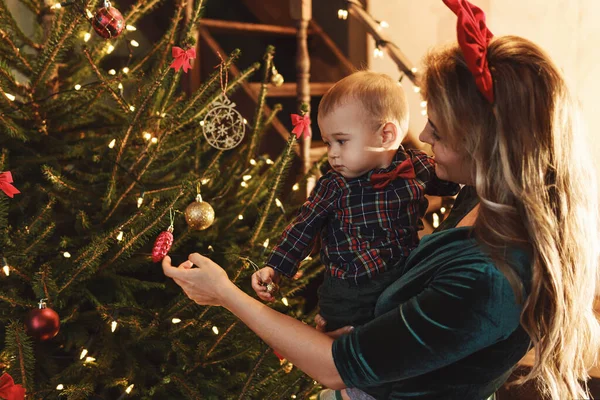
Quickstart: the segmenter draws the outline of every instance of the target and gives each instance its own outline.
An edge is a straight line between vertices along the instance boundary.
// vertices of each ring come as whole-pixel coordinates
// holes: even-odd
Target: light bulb
[[[266,161],[266,164],[270,165],[274,164],[274,163],[269,157]]]
[[[152,138],[152,134],[148,132],[143,132],[143,138],[148,141],[149,140]]]
[[[109,44],[106,51],[108,53],[106,54],[111,54],[114,50],[115,49],[113,45]]]
[[[123,73],[127,74],[130,70],[128,67],[125,67],[122,69]]]
[[[87,31],[84,35],[84,39],[83,37],[84,42],[88,42],[90,40],[91,36],[92,35],[88,32]]]
[[[116,143],[116,139],[112,139],[110,143],[108,145],[109,149],[110,147],[111,149],[115,147]]]
[[[299,184],[297,183],[293,185],[292,190],[295,191],[299,190]]]
[[[63,384],[59,384],[58,386],[57,384],[56,390],[62,390],[64,389],[64,385]]]
[[[243,118],[243,120],[244,124],[248,124],[248,123],[247,119]]]
[[[130,106],[129,107],[130,111],[133,111],[131,112],[135,111],[135,107],[132,105]]]
[[[374,49],[373,57],[374,55],[374,58],[382,58],[384,54],[382,49],[378,46]]]
[[[440,213],[443,214],[446,212],[446,208],[445,207],[441,207],[440,209]]]
[[[156,144],[158,142],[158,138],[156,137],[152,137],[151,139],[151,143],[154,144]]]
[[[264,241],[263,246],[265,248],[267,248],[269,245],[269,238],[268,238]]]
[[[386,29],[384,28],[389,28],[389,26],[388,22],[384,21],[380,21],[379,24],[380,27]]]
[[[432,215],[433,219],[432,224],[434,228],[435,228],[439,227],[440,221],[439,217],[437,213],[433,213]]]
[[[139,43],[135,40],[131,40],[130,42],[131,46],[135,47],[139,47]]]
[[[415,93],[419,93],[421,90],[421,88],[416,86],[417,87],[413,87],[415,88],[413,89]]]
[[[241,186],[245,188],[248,187],[248,184],[244,181],[240,183]]]
[[[131,31],[135,31],[138,29],[135,26],[131,25],[126,25],[126,30]]]
[[[13,95],[8,93],[4,93],[4,95],[11,101],[13,101],[17,98]]]
[[[338,19],[345,20],[348,18],[348,11],[344,9],[339,9],[338,12]]]
[[[425,107],[427,106],[427,101],[421,101],[420,106],[424,108]]]
[[[85,358],[84,362],[87,363],[93,362],[97,359],[96,358],[88,356],[88,357]]]
[[[412,68],[411,69],[412,74],[413,73],[417,73],[418,69],[419,68],[414,67]]]
[[[201,180],[201,184],[204,185],[206,185],[210,180],[210,178],[205,178]]]
[[[118,324],[116,320],[115,322],[114,319],[111,323],[111,332],[113,332],[114,333],[116,329]]]
[[[173,317],[171,322],[174,324],[177,324],[181,322],[181,319],[175,317],[174,319]]]
[[[213,325],[212,330],[215,335],[218,335],[219,333],[219,331],[217,327],[215,325],[214,327]]]
[[[81,85],[80,84],[76,84],[74,87],[75,90],[77,91],[81,89]]]
[[[200,126],[204,126],[205,124],[205,122],[204,121],[200,121],[199,125],[200,123]]]
[[[251,166],[252,165],[256,165],[257,164],[256,160],[252,159],[250,161]]]
[[[275,200],[277,207],[282,207],[282,205],[281,201],[277,198]]]
[[[108,74],[112,75],[116,75],[116,70],[114,69],[110,69],[108,72]]]
[[[55,4],[50,8],[55,9],[60,9],[62,8],[62,4],[61,3],[57,3]]]
[[[123,231],[119,231],[117,237],[116,236],[117,241],[122,241],[123,239],[124,233]]]
[[[421,110],[421,114],[424,116],[428,115],[427,114],[427,110],[426,109],[422,109],[424,110]]]
[[[238,215],[238,219],[241,220],[245,219],[244,218],[243,215],[239,214],[241,215]]]
[[[10,267],[8,265],[4,265],[2,269],[6,276],[9,276],[10,274]]]
[[[243,178],[244,181],[247,181],[251,179],[253,177],[250,175],[244,175]]]
[[[285,306],[289,306],[289,303],[286,297],[284,297],[282,298],[282,302]]]
[[[137,207],[140,208],[143,202],[143,198],[141,195],[139,198],[138,196],[137,203]]]
[[[71,256],[71,255],[68,251],[64,251],[66,252],[63,252],[63,256],[66,258],[70,258]]]
[[[128,386],[125,391],[128,394],[130,394],[133,388],[134,388],[134,384],[132,384]]]
[[[84,359],[84,357],[88,354],[88,350],[87,349],[83,349],[80,355],[80,359]]]

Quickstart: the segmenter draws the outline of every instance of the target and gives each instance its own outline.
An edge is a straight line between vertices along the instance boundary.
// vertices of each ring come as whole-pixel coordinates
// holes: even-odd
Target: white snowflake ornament
[[[203,133],[208,143],[213,147],[220,150],[229,150],[234,148],[242,142],[245,132],[245,124],[244,119],[240,113],[235,109],[236,104],[231,102],[226,95],[221,95],[212,103],[212,107],[205,117],[202,126]]]

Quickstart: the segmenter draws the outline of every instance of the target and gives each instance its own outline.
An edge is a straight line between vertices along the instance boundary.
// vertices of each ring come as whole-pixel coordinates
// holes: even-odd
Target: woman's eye
[[[439,140],[440,138],[440,137],[435,130],[432,130],[432,135],[434,139],[435,140]]]

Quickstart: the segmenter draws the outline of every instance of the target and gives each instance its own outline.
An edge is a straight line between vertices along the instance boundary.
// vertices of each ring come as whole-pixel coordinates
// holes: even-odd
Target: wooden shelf
[[[296,36],[297,32],[297,28],[290,26],[271,25],[222,20],[210,19],[201,19],[199,23],[202,27],[210,28],[211,32],[230,33],[243,33],[264,34],[286,36]],[[313,34],[313,30],[309,29],[307,34]]]
[[[267,94],[268,97],[296,97],[297,95],[296,83],[284,83],[278,87],[270,84]],[[334,83],[326,82],[311,82],[310,85],[310,96],[321,96],[325,94]],[[260,90],[261,83],[250,83],[249,86],[258,94]]]

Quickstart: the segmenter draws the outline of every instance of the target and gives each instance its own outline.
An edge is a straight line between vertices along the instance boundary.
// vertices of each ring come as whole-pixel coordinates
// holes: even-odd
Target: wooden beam
[[[321,39],[331,52],[338,60],[340,64],[344,70],[345,74],[349,75],[353,73],[356,69],[352,63],[343,53],[327,33],[324,32],[320,25],[313,20],[311,20],[309,25],[317,36]]]
[[[276,86],[270,86],[267,95],[269,97],[297,97],[297,87],[296,83],[291,83],[285,83],[278,87]],[[325,94],[334,83],[328,82],[313,82],[309,84],[310,88],[310,96],[321,96]],[[249,86],[258,94],[260,89],[261,83],[249,83]]]
[[[241,32],[246,33],[265,34],[287,36],[295,36],[297,31],[296,27],[250,23],[211,19],[201,19],[199,23],[202,26],[208,28],[213,32],[232,33],[239,33]],[[313,34],[312,29],[308,34]]]
[[[226,54],[224,51],[210,34],[206,28],[200,26],[198,32],[199,32],[199,36],[208,46],[213,52],[215,55],[220,54]],[[283,125],[278,118],[274,118],[271,125],[286,142],[288,140],[290,133]],[[256,102],[257,100],[256,94],[253,89],[252,90],[247,82],[242,82],[241,86],[244,92],[252,99]],[[240,70],[235,65],[231,65],[230,72],[236,77],[240,75]],[[272,111],[265,103],[263,110],[266,116],[269,116]],[[300,154],[297,146],[295,149],[296,154]]]

